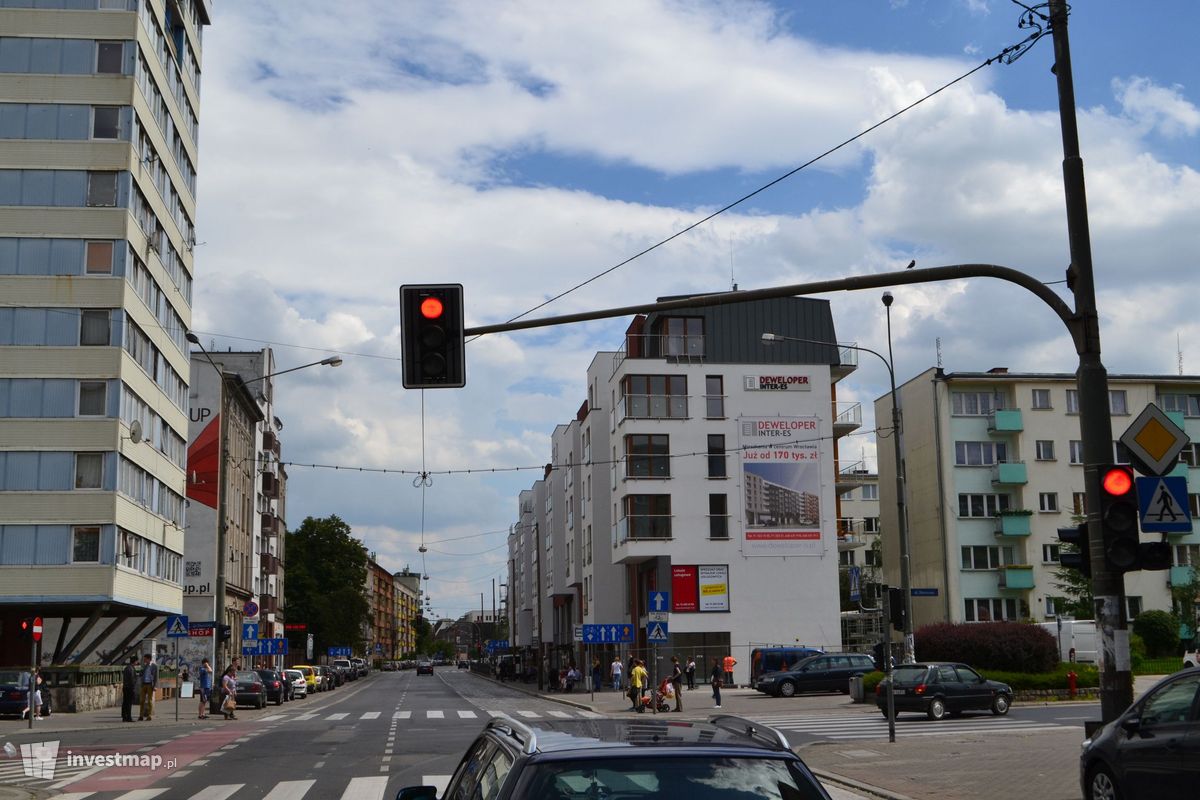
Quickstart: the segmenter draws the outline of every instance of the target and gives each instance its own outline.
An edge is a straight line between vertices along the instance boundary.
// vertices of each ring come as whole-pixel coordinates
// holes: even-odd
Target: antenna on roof
[[[737,291],[737,284],[735,279],[734,268],[733,246],[732,235],[730,235],[729,238],[730,272],[731,276],[731,291]]]
[[[939,370],[943,365],[941,337],[937,337],[935,341],[936,349],[936,363]]]
[[[1181,377],[1184,373],[1183,358],[1180,337],[1177,332],[1177,365],[1178,373]]]

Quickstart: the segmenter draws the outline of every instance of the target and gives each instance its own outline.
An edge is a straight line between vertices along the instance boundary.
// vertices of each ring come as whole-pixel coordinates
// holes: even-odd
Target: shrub
[[[1168,612],[1161,610],[1149,610],[1141,613],[1133,620],[1133,631],[1144,641],[1147,655],[1151,658],[1173,656],[1179,643],[1178,633],[1179,627],[1178,620]]]
[[[1010,622],[956,624],[940,623],[922,627],[915,635],[916,657],[921,661],[957,661],[966,663],[978,669],[1028,673],[1051,672],[1060,663],[1056,639],[1039,626]]]
[[[864,694],[868,699],[873,695],[878,684],[882,681],[885,676],[883,672],[879,671],[873,671],[863,675],[863,684]]]
[[[1086,664],[1074,664],[1060,663],[1053,671],[1034,673],[995,671],[988,670],[982,673],[986,678],[1006,683],[1016,691],[1052,689],[1063,690],[1068,689],[1067,673],[1073,671],[1077,674],[1076,683],[1077,688],[1097,687],[1099,683],[1099,673],[1096,665]]]

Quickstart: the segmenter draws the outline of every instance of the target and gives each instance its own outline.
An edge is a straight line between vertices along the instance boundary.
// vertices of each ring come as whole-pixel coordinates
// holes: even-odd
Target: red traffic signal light
[[[1116,497],[1125,495],[1131,491],[1134,485],[1131,470],[1121,467],[1109,467],[1104,471],[1102,479],[1102,487],[1107,494]]]
[[[19,634],[21,639],[30,639],[32,635],[33,623],[33,618],[21,618],[19,625]]]
[[[441,299],[435,296],[429,296],[422,300],[420,306],[420,312],[422,317],[432,320],[442,317],[444,310],[444,305]]]
[[[1139,512],[1137,493],[1132,468],[1122,465],[1105,465],[1098,468],[1097,476],[1099,480],[1099,514],[1103,531],[1106,560],[1111,571],[1122,573],[1140,569],[1138,520]]]
[[[405,388],[457,388],[465,386],[465,355],[463,289],[460,284],[426,284],[422,285],[404,285],[400,289],[402,362],[402,383]]]

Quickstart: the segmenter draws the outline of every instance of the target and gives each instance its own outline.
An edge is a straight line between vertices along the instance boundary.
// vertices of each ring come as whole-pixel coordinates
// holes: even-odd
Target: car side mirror
[[[1129,735],[1131,736],[1140,730],[1142,723],[1140,716],[1133,716],[1122,719],[1119,726]]]

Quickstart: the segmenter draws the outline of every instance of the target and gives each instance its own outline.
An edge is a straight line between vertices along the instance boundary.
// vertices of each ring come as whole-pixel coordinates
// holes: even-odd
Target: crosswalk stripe
[[[262,800],[301,800],[309,790],[315,784],[315,780],[300,780],[298,781],[291,781],[281,782],[276,785],[269,794],[268,793]]]
[[[382,800],[387,787],[388,779],[387,775],[378,777],[360,778],[353,778],[342,795],[340,800]]]
[[[439,774],[437,775],[423,775],[421,781],[421,785],[434,786],[437,790],[437,796],[442,796],[444,793],[453,774]]]
[[[360,720],[370,720],[378,718],[380,716],[380,712],[376,711],[372,711],[370,712],[366,712],[361,715]]]
[[[589,719],[597,719],[602,718],[605,716],[602,714],[586,710],[582,710],[578,712],[581,717]]]
[[[226,800],[246,784],[231,784],[229,785],[215,785],[209,786],[192,796],[189,800]]]
[[[460,718],[465,719],[470,719],[477,718],[477,714],[473,711],[467,710],[459,710],[457,713]]]
[[[163,789],[140,789],[127,792],[119,796],[116,800],[150,800],[167,791],[165,788]]]
[[[427,717],[430,719],[444,719],[444,712],[440,710],[431,710],[427,712]]]
[[[327,720],[333,721],[340,720],[345,718],[350,715],[347,713],[336,713],[328,715]]]
[[[264,722],[281,720],[287,718],[287,714],[274,714],[262,718],[257,721]]]
[[[523,710],[517,711],[520,716],[528,718],[538,718],[541,716],[537,713],[532,711]]]
[[[396,720],[400,719],[404,719],[406,720],[411,718],[412,712],[410,711],[398,711],[393,713],[392,718]]]
[[[56,795],[54,800],[84,800],[94,794],[94,792],[77,792],[75,793],[71,793]]]
[[[309,720],[315,718],[320,715],[314,712],[308,712],[296,717],[296,721],[304,721]]]
[[[570,716],[567,712],[552,710],[548,712],[551,716],[559,718],[569,718]]]

